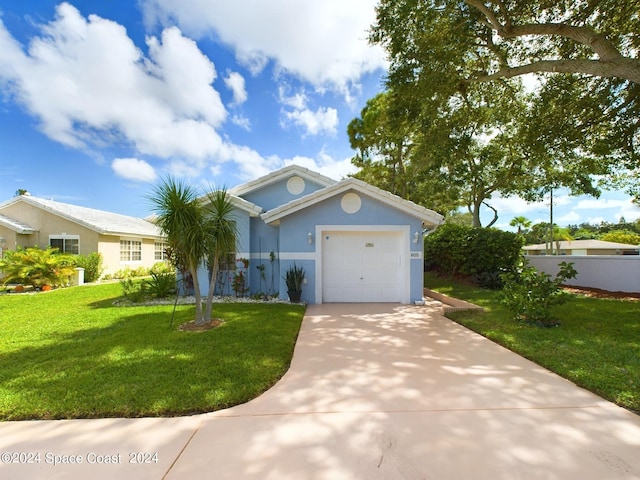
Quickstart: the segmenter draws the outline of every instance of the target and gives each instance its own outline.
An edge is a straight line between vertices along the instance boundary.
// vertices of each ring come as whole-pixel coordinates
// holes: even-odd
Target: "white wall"
[[[618,291],[625,292],[640,293],[640,256],[564,256],[526,256],[531,265],[537,269],[555,277],[559,269],[558,264],[562,262],[573,263],[578,275],[573,279],[568,280],[565,284],[576,286],[596,288],[614,292]]]

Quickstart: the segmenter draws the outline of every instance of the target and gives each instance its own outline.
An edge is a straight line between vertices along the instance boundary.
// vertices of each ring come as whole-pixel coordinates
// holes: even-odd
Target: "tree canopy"
[[[387,86],[394,91],[394,102],[402,104],[402,109],[411,113],[423,136],[432,141],[437,134],[424,128],[436,116],[444,116],[459,126],[466,120],[459,116],[457,124],[451,107],[493,90],[495,95],[506,95],[504,102],[521,99],[518,95],[509,95],[508,90],[523,92],[522,75],[535,74],[537,80],[530,85],[527,108],[509,144],[518,146],[530,173],[538,176],[520,187],[532,197],[539,197],[550,189],[563,184],[576,193],[599,194],[593,178],[604,175],[638,194],[640,159],[637,151],[640,144],[640,60],[638,56],[640,45],[640,0],[619,1],[615,0],[379,0],[376,23],[371,27],[370,40],[386,48],[390,61]]]
[[[395,72],[400,66],[406,67],[417,58],[430,58],[432,67],[422,65],[416,70],[451,74],[465,82],[481,82],[533,73],[561,73],[584,74],[595,77],[614,78],[640,85],[640,61],[637,56],[640,45],[640,2],[636,0],[487,0],[381,0],[377,9],[377,21],[372,31],[372,40],[385,46],[390,55]]]

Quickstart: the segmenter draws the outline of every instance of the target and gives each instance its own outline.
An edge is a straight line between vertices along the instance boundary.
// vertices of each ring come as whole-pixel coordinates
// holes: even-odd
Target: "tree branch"
[[[623,57],[622,55],[612,42],[607,39],[605,35],[598,33],[593,28],[582,26],[574,26],[563,23],[551,23],[535,24],[513,25],[509,13],[503,3],[499,0],[498,7],[506,19],[504,26],[498,19],[496,13],[481,0],[463,0],[470,6],[478,10],[501,37],[506,38],[512,38],[530,35],[555,35],[569,38],[588,47],[596,53],[600,59],[608,61]]]
[[[505,27],[497,32],[502,38],[512,38],[531,35],[548,36],[555,35],[571,39],[591,49],[602,61],[613,61],[623,57],[614,44],[607,39],[605,35],[598,33],[591,28],[582,26],[574,26],[558,23],[548,23],[544,24],[528,24]]]
[[[545,60],[531,63],[515,67],[504,68],[494,73],[486,75],[479,75],[476,77],[468,79],[469,82],[484,82],[502,78],[510,78],[530,73],[538,73],[542,72],[553,73],[581,73],[593,76],[606,77],[618,77],[626,79],[640,85],[640,61],[632,59],[621,58],[615,61],[587,60],[580,59],[562,60]]]

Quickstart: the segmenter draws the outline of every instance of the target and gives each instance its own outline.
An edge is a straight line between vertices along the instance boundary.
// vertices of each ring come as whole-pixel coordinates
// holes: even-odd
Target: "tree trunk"
[[[204,318],[206,322],[212,321],[213,298],[215,293],[215,289],[216,281],[218,270],[218,257],[219,256],[215,255],[212,262],[212,268],[211,275],[209,281],[208,295],[207,298],[205,314]]]
[[[203,316],[202,303],[202,299],[199,282],[197,274],[197,268],[190,264],[189,271],[192,276],[194,288],[194,293],[196,305],[195,306],[196,310],[195,325],[200,326],[204,325],[205,321]]]

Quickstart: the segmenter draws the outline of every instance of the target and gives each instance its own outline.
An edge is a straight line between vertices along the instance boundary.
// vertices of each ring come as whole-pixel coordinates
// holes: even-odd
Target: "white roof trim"
[[[23,223],[6,216],[0,214],[0,224],[14,231],[19,234],[31,234],[35,232],[35,229]]]
[[[255,204],[235,195],[228,193],[229,198],[232,204],[236,207],[250,214],[250,216],[255,217],[259,216],[263,212],[263,208]]]
[[[160,229],[152,223],[143,219],[64,203],[24,195],[20,195],[0,204],[0,210],[15,203],[24,202],[80,225],[101,234],[120,236],[138,236],[148,238],[165,238]]]
[[[229,193],[239,196],[264,187],[286,178],[297,175],[305,179],[319,184],[324,187],[332,185],[337,183],[337,181],[298,165],[289,165],[259,178],[233,188],[229,189]]]
[[[237,208],[248,213],[250,216],[255,217],[259,216],[263,212],[263,208],[257,205],[227,191],[226,193],[229,200],[232,205]],[[199,199],[202,204],[208,203],[208,195],[201,196]]]
[[[266,223],[272,224],[287,216],[339,194],[351,190],[357,191],[385,204],[421,220],[424,224],[439,225],[443,223],[444,217],[438,213],[376,187],[354,178],[348,178],[338,183],[316,191],[310,194],[263,213],[261,217]]]

